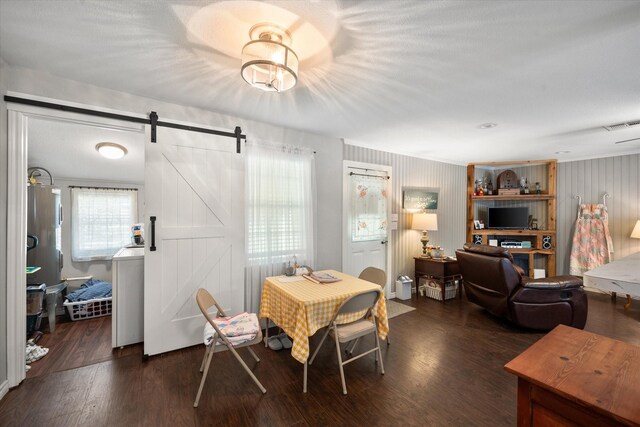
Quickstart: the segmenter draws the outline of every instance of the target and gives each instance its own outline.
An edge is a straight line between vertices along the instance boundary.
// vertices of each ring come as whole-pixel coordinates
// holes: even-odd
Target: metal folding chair
[[[382,290],[373,290],[351,296],[340,305],[334,315],[329,326],[324,334],[318,347],[307,364],[311,365],[328,335],[332,335],[335,340],[336,349],[339,365],[343,392],[346,396],[347,392],[343,366],[356,360],[372,352],[376,352],[375,363],[380,362],[381,374],[384,374],[384,369],[378,334],[376,321],[372,314],[372,309],[382,296]],[[375,335],[375,347],[343,362],[340,347],[340,343],[347,343],[372,333]],[[354,314],[360,312],[364,313],[357,320],[344,324],[337,324],[337,318],[342,315]]]
[[[216,317],[225,317],[224,311],[209,292],[201,287],[196,294],[196,301],[201,311],[207,320],[215,330],[215,334],[210,344],[205,347],[205,353],[200,368],[200,372],[204,371],[193,407],[198,407],[199,400],[206,380],[213,353],[225,351],[230,351],[250,376],[262,392],[266,394],[266,390],[236,351],[237,348],[247,347],[256,362],[260,362],[260,360],[250,346],[261,343],[262,339],[262,332],[259,328],[257,336],[253,340],[243,343],[234,346],[220,330],[211,317],[208,310],[215,305],[217,312]]]

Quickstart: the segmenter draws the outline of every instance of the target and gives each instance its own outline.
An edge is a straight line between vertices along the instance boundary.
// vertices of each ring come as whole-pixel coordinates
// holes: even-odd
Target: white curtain
[[[376,176],[355,173],[351,175],[350,196],[352,206],[351,208],[352,216],[351,220],[352,242],[387,239],[387,192],[388,178],[385,176]]]
[[[246,310],[258,311],[262,287],[265,277],[283,274],[284,268],[290,261],[292,266],[295,256],[299,265],[315,266],[315,164],[313,152],[309,149],[289,146],[252,143],[247,143],[247,156],[245,185],[246,189],[246,246],[247,256],[245,280]]]
[[[72,245],[71,249],[73,261],[110,260],[117,251],[124,246],[131,243],[131,226],[137,222],[137,189],[107,189],[85,188],[71,188],[72,222]]]

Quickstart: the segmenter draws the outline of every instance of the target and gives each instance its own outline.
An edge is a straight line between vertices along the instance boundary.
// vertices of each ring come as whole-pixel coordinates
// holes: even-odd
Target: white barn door
[[[144,354],[149,356],[202,343],[202,332],[205,321],[195,301],[195,294],[198,288],[206,288],[229,314],[242,313],[244,306],[244,155],[236,153],[236,141],[232,138],[162,127],[157,127],[157,143],[150,143],[150,130],[147,126],[145,170],[145,241],[144,328]],[[152,248],[152,230],[151,217],[155,217],[155,252]]]

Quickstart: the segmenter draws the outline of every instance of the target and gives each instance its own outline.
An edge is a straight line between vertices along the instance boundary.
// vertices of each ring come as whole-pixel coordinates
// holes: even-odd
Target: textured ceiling
[[[417,156],[455,162],[549,158],[564,160],[640,152],[640,140],[619,144],[613,142],[640,137],[640,127],[607,133],[601,126],[640,118],[640,2],[634,1],[250,1],[0,1],[0,56],[11,65],[44,70],[59,76],[166,101],[218,111],[344,139],[348,143]],[[283,94],[267,93],[249,87],[239,75],[239,50],[248,39],[248,30],[255,23],[272,20],[291,29],[294,48],[301,58],[299,85]],[[486,121],[499,124],[493,129],[478,129]]]
[[[111,129],[72,122],[31,118],[28,123],[28,166],[45,167],[56,178],[67,178],[80,179],[84,181],[99,181],[120,182],[134,184],[144,184],[144,133]],[[125,147],[129,151],[123,159],[110,160],[103,157],[98,153],[95,147],[99,142],[110,142],[117,143]]]

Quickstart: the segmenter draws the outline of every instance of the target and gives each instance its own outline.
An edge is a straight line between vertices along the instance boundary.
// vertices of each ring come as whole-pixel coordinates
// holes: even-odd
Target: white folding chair
[[[194,404],[194,408],[198,406],[199,401],[207,375],[211,361],[213,353],[229,350],[243,367],[263,393],[267,391],[255,376],[237,352],[236,348],[246,347],[257,362],[261,362],[255,353],[249,346],[261,343],[262,339],[262,331],[259,329],[255,339],[234,346],[220,330],[211,317],[208,310],[215,305],[217,312],[216,317],[226,317],[223,310],[213,297],[207,290],[200,288],[196,294],[196,301],[201,311],[211,326],[216,330],[210,344],[205,347],[205,353],[200,368],[200,372],[204,371]]]
[[[376,352],[375,363],[380,362],[381,374],[384,374],[384,369],[377,330],[377,326],[376,321],[372,314],[372,310],[378,301],[382,296],[382,290],[372,290],[357,294],[352,296],[343,302],[336,311],[329,326],[324,334],[320,343],[308,363],[311,365],[328,335],[330,334],[334,337],[339,365],[343,391],[343,394],[347,395],[347,391],[343,366],[372,352]],[[340,347],[340,343],[347,343],[372,333],[375,335],[375,347],[343,362]],[[361,312],[364,314],[356,320],[346,324],[337,324],[336,321],[340,315],[345,315]]]

